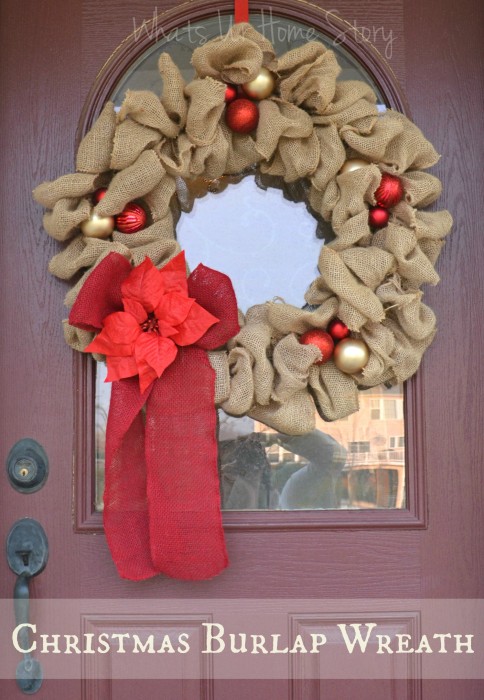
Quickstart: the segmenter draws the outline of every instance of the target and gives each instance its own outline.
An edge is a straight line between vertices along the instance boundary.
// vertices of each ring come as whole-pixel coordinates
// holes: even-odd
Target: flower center
[[[159,334],[158,320],[155,315],[154,312],[150,312],[148,315],[146,320],[140,325],[143,332],[155,332]]]

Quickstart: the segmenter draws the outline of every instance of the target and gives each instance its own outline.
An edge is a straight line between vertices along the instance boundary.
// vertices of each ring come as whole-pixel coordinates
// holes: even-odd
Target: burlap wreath
[[[50,210],[43,216],[46,233],[68,245],[50,261],[49,272],[64,280],[76,281],[65,300],[70,308],[89,273],[109,253],[116,250],[137,265],[147,256],[160,268],[180,251],[174,232],[181,210],[190,210],[198,177],[211,180],[242,176],[256,166],[260,184],[284,181],[284,190],[305,201],[315,217],[330,223],[336,238],[321,247],[318,278],[311,283],[305,297],[309,307],[302,309],[274,300],[250,308],[241,322],[241,332],[223,349],[208,354],[216,375],[216,403],[231,415],[249,415],[287,434],[301,434],[314,429],[315,407],[327,421],[342,418],[358,410],[358,388],[402,382],[414,374],[436,331],[434,312],[422,302],[421,285],[440,281],[434,266],[452,223],[449,213],[420,211],[439,197],[441,186],[437,177],[421,171],[437,163],[438,154],[416,126],[399,113],[390,110],[379,116],[374,92],[362,81],[336,81],[340,70],[334,54],[316,41],[276,57],[271,43],[248,24],[236,24],[230,32],[196,49],[191,60],[197,76],[187,85],[168,54],[161,54],[158,66],[164,82],[162,98],[149,91],[128,91],[118,114],[109,101],[78,149],[75,173],[41,185],[33,192],[37,201]],[[363,371],[352,377],[339,371],[332,361],[319,366],[313,364],[320,356],[315,346],[299,344],[298,335],[312,328],[323,328],[336,316],[369,345],[370,359]],[[233,134],[224,121],[226,83],[241,84],[253,79],[264,65],[277,76],[277,93],[259,103],[260,119],[255,135]],[[141,198],[152,214],[149,227],[130,235],[115,231],[110,241],[83,237],[78,226],[91,214],[91,194],[102,185],[109,189],[94,211],[103,216],[119,214],[127,203]],[[405,198],[394,208],[389,225],[373,234],[368,223],[368,212],[383,172],[398,174],[404,184]],[[76,350],[84,350],[93,335],[63,323],[66,342]],[[353,172],[338,174],[346,159],[364,157],[370,165]]]

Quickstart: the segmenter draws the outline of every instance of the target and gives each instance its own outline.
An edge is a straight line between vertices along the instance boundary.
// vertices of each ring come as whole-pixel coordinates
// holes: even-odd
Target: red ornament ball
[[[399,178],[393,175],[383,172],[380,184],[374,195],[378,206],[386,208],[391,208],[400,202],[404,194],[403,184]]]
[[[107,192],[107,188],[99,188],[94,192],[93,197],[94,203],[96,204],[98,203],[103,199]]]
[[[135,233],[141,230],[145,227],[147,219],[147,215],[144,209],[140,206],[134,203],[128,203],[125,207],[121,214],[116,216],[116,223],[115,227],[117,231],[127,234]]]
[[[227,124],[233,132],[245,134],[252,132],[257,126],[259,119],[259,110],[257,104],[245,98],[238,98],[228,104],[226,109],[225,118]]]
[[[379,206],[375,207],[370,207],[368,220],[370,227],[377,229],[385,227],[388,223],[390,216],[388,210],[382,207]]]
[[[350,331],[348,327],[342,321],[336,318],[330,322],[328,326],[327,331],[336,343],[337,342],[349,336]]]
[[[334,341],[330,334],[324,331],[317,329],[312,329],[300,336],[299,341],[302,344],[316,346],[320,351],[322,355],[322,359],[313,363],[316,365],[321,365],[330,360],[333,354],[334,346]]]
[[[225,102],[229,103],[233,101],[237,96],[237,87],[233,85],[229,84],[226,86],[225,95]]]

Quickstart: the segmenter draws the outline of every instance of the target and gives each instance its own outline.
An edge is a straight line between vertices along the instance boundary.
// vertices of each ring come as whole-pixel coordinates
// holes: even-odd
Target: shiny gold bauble
[[[258,75],[252,80],[242,85],[242,89],[249,98],[257,100],[262,100],[267,98],[273,93],[275,85],[275,79],[272,73],[266,68],[262,67]]]
[[[362,159],[356,158],[352,158],[354,159],[349,159],[344,163],[339,172],[341,174],[355,171],[363,167],[370,165],[369,162]]]
[[[91,238],[97,238],[104,239],[109,237],[114,230],[115,226],[114,218],[110,216],[105,217],[101,217],[93,212],[90,217],[81,224],[81,229],[84,236]]]
[[[334,350],[333,359],[334,363],[339,370],[347,374],[353,374],[362,370],[368,362],[369,358],[369,349],[365,342],[359,339],[351,338],[346,338],[337,343]]]

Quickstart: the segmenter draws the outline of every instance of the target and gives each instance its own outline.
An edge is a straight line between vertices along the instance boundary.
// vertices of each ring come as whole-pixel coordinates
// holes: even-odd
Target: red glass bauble
[[[330,322],[328,326],[327,331],[331,336],[335,342],[337,342],[349,336],[350,331],[348,327],[342,321],[336,318]]]
[[[117,231],[127,234],[131,234],[141,230],[146,226],[147,215],[144,209],[140,206],[134,203],[128,203],[125,207],[121,214],[116,216],[116,225],[115,227]]]
[[[391,208],[400,202],[403,197],[404,193],[403,185],[400,179],[396,176],[383,172],[380,184],[374,195],[378,206],[386,208]]]
[[[317,329],[312,329],[300,336],[299,343],[307,345],[315,345],[320,351],[322,355],[322,359],[313,363],[316,365],[320,365],[325,363],[332,358],[334,347],[334,341],[330,334],[324,331]]]
[[[370,227],[377,229],[385,227],[388,223],[390,215],[387,209],[378,206],[376,207],[370,207],[368,220]]]
[[[98,203],[103,199],[107,192],[107,188],[99,188],[94,192],[93,197],[94,203],[96,204]]]
[[[225,102],[229,103],[233,101],[237,96],[237,87],[233,85],[229,84],[226,86],[225,95]]]
[[[245,98],[238,98],[228,104],[226,110],[225,116],[226,122],[230,129],[235,132],[245,134],[252,132],[257,126],[259,118],[259,110],[257,104]]]

